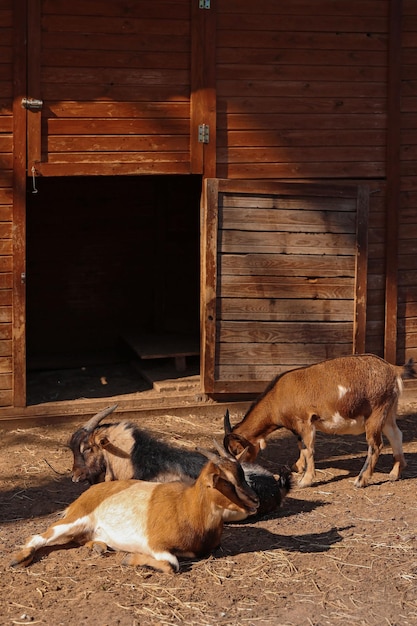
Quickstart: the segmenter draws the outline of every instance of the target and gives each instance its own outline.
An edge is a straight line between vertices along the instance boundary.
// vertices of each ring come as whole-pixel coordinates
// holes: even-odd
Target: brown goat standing
[[[232,428],[227,412],[225,418],[225,433],[224,444],[226,449],[236,455],[244,448],[248,448],[246,460],[253,461],[260,450],[266,447],[265,438],[278,428],[284,427],[292,431],[298,438],[300,456],[294,467],[295,471],[304,474],[298,484],[303,487],[311,485],[315,476],[314,455],[315,434],[317,430],[327,434],[356,435],[365,432],[368,445],[368,453],[364,466],[355,481],[355,487],[365,487],[371,478],[383,444],[382,434],[386,435],[393,449],[394,464],[389,476],[390,480],[397,480],[406,464],[402,447],[402,434],[396,423],[396,411],[403,386],[402,379],[417,377],[412,359],[404,366],[395,366],[372,354],[365,354],[336,358],[303,368],[292,370],[276,377],[250,408],[241,422]]]

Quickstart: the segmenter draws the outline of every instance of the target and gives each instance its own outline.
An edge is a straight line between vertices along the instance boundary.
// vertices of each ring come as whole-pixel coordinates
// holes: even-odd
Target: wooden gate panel
[[[259,392],[274,375],[292,368],[313,363],[327,358],[364,351],[366,298],[367,234],[367,193],[363,188],[314,185],[266,183],[244,183],[240,181],[208,180],[206,191],[208,217],[204,238],[206,277],[206,295],[203,299],[203,317],[206,341],[203,362],[203,378],[206,392]],[[210,340],[214,342],[214,350],[207,344]]]

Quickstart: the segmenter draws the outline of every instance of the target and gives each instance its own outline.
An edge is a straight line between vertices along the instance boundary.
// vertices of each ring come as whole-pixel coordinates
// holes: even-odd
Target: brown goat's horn
[[[230,434],[232,431],[232,427],[230,422],[230,418],[229,411],[227,408],[224,418],[224,428],[225,434]]]
[[[218,463],[219,459],[218,455],[210,451],[200,447],[197,447],[196,450],[201,454],[211,461],[215,463]]]
[[[100,412],[93,416],[83,427],[84,431],[91,432],[96,428],[100,422],[102,420],[116,409],[118,405],[114,403],[114,405],[108,407],[104,409]]]

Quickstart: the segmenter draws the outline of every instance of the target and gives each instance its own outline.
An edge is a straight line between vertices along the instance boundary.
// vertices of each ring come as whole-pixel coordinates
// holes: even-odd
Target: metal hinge
[[[209,142],[209,125],[205,124],[202,124],[198,126],[198,142],[208,144]]]
[[[32,98],[28,98],[24,97],[26,98],[22,98],[21,103],[22,107],[26,109],[36,111],[41,110],[43,105],[43,101],[40,99]]]
[[[202,9],[210,9],[210,0],[199,0],[199,8]]]

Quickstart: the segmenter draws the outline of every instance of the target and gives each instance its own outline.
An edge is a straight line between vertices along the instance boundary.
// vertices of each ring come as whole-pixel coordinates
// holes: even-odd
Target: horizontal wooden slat
[[[347,67],[364,66],[378,68],[386,68],[386,51],[364,49],[354,50],[335,48],[330,55],[328,50],[315,49],[310,46],[305,49],[296,48],[280,49],[271,50],[263,47],[263,33],[259,35],[259,48],[245,47],[243,38],[241,47],[218,47],[217,53],[222,62],[223,67],[229,64],[238,64],[243,66],[257,65],[261,66],[273,62],[282,66],[295,65],[309,67],[326,66],[329,72],[332,67]]]
[[[48,139],[48,148],[50,153],[57,152],[67,152],[71,154],[78,152],[104,152],[109,151],[126,153],[127,152],[144,152],[151,151],[166,152],[170,151],[175,152],[185,152],[189,146],[189,136],[176,135],[170,136],[153,135],[143,136],[124,136],[120,135],[114,136],[104,136],[100,134],[93,137],[77,136],[60,136],[50,135]]]
[[[46,49],[41,56],[41,63],[46,68],[53,67],[56,62],[58,67],[66,68],[104,68],[140,68],[144,71],[154,68],[178,69],[187,70],[189,63],[188,51],[180,52],[174,52],[170,50],[159,52],[140,51],[135,53],[131,51],[118,51],[117,54],[113,51],[102,50],[98,55],[96,49],[90,50],[60,50],[59,56],[55,62],[50,49]]]
[[[1,305],[0,308],[0,323],[2,326],[6,326],[5,322],[6,323],[11,323],[12,321],[12,306],[7,306]],[[3,337],[1,338],[10,338],[9,333],[9,328],[4,328],[2,329]],[[4,289],[3,289],[2,291],[8,291]]]
[[[241,344],[246,342],[255,343],[282,343],[286,344],[303,342],[308,343],[350,343],[353,338],[353,322],[301,322],[262,322],[258,320],[253,322],[233,321],[223,321],[218,323],[217,340],[222,343],[236,343]]]
[[[278,344],[240,343],[237,351],[235,344],[220,343],[216,345],[220,363],[234,365],[244,364],[263,365],[266,363],[273,365],[287,363],[303,365],[322,360],[352,353],[352,341],[344,344],[342,342],[333,344],[323,343],[324,344],[316,343],[307,345],[303,343]]]
[[[224,297],[285,298],[297,298],[344,299],[348,300],[352,298],[352,291],[354,282],[352,278],[325,278],[308,280],[295,278],[286,280],[279,278],[259,276],[253,277],[241,276],[243,277],[225,275],[222,280],[219,289],[219,297]]]
[[[102,2],[102,0],[89,0],[87,4],[84,0],[72,0],[71,5],[65,0],[43,0],[43,11],[45,15],[50,14],[54,15],[58,14],[67,15],[91,16],[98,15],[119,17],[123,7],[124,9],[127,5],[118,1],[108,2]],[[165,0],[167,1],[159,0],[157,4],[151,0],[142,0],[139,4],[135,2],[129,4],[128,15],[132,17],[160,17],[161,13],[165,17],[187,17],[189,9],[188,0]]]
[[[320,233],[327,232],[347,234],[356,232],[356,213],[348,212],[341,213],[336,211],[329,213],[322,211],[297,210],[295,209],[286,211],[282,209],[277,210],[271,209],[247,209],[241,207],[234,209],[230,208],[223,211],[222,230],[244,230],[278,232],[299,230],[299,232]],[[277,201],[278,208],[280,203]]]
[[[346,178],[352,175],[358,178],[375,178],[385,176],[385,162],[344,162],[332,163],[324,160],[324,162],[308,163],[303,162],[283,163],[277,163],[235,164],[231,163],[223,165],[219,164],[217,170],[219,176],[223,178],[226,177],[237,179],[259,179],[272,178],[270,179],[291,178],[297,179],[304,178],[319,178],[324,168],[326,171],[326,176],[338,179]]]
[[[47,163],[37,164],[37,171],[43,175],[48,176],[94,176],[99,175],[103,176],[122,175],[165,174],[189,174],[189,160],[182,160],[180,155],[176,154],[177,158],[163,161],[152,158],[146,161],[138,161],[131,159],[127,162],[115,162],[116,155],[109,153],[108,158],[108,163],[104,162],[103,154],[97,153],[95,160],[93,155],[90,161],[74,154],[74,162],[66,161],[60,156],[55,163]]]
[[[335,321],[353,321],[354,309],[353,301],[341,300],[317,300],[302,298],[295,299],[273,298],[261,298],[223,298],[219,300],[217,312],[218,319],[225,320],[238,320],[293,321],[325,321],[331,319]]]
[[[259,275],[288,276],[323,277],[349,276],[353,277],[355,273],[355,260],[353,256],[330,255],[268,254],[263,252],[259,254],[225,254],[222,258],[222,274],[242,275]]]
[[[118,33],[114,34],[96,33],[92,34],[83,32],[59,32],[42,32],[42,43],[45,50],[51,54],[55,49],[62,48],[74,50],[116,51],[124,51],[128,50],[132,52],[168,50],[174,52],[186,52],[189,48],[189,38],[185,36],[169,34],[159,34],[156,38],[154,34],[146,32],[142,32],[139,38],[136,34],[128,33]]]
[[[286,15],[284,19],[270,19],[271,5],[269,11],[265,13],[260,12],[258,6],[255,14],[245,9],[245,13],[240,13],[238,21],[235,14],[218,11],[218,24],[219,30],[235,30],[240,26],[243,30],[254,31],[278,31],[282,30],[298,32],[337,32],[343,28],[343,32],[371,32],[382,33],[386,32],[387,24],[386,17],[382,17],[379,13],[367,16],[363,15],[362,11],[358,11],[356,16],[351,13],[342,17],[323,12],[317,20],[317,14],[313,14],[316,19],[312,19],[311,14],[313,8],[310,2],[310,9],[297,15]],[[294,12],[292,1],[290,5]],[[379,3],[383,8],[385,3]],[[339,3],[333,3],[334,6]]]
[[[12,387],[12,375],[10,374],[0,374],[0,390],[8,390],[10,391]]]
[[[115,135],[119,136],[130,135],[175,135],[175,137],[180,135],[189,136],[190,131],[189,126],[189,116],[183,119],[141,118],[139,110],[135,119],[128,119],[124,118],[120,119],[87,118],[83,119],[62,118],[52,119],[48,120],[48,133],[50,136],[61,135],[94,135],[98,134],[102,136]]]
[[[355,236],[351,234],[336,234],[284,232],[277,233],[271,232],[249,232],[234,230],[225,230],[220,233],[219,249],[223,253],[238,253],[243,251],[255,253],[260,251],[288,254],[341,254],[352,254],[352,248],[355,244]]]
[[[254,211],[253,218],[261,218],[262,214],[258,209],[291,209],[294,213],[293,220],[299,220],[302,213],[305,212],[307,217],[304,221],[305,225],[312,220],[317,220],[317,216],[310,214],[310,210],[319,212],[326,211],[336,212],[345,211],[356,212],[356,199],[347,195],[337,195],[335,192],[332,196],[330,190],[326,196],[318,198],[310,195],[300,193],[285,194],[285,190],[278,196],[272,193],[268,194],[259,195],[255,198],[249,193],[242,189],[240,193],[236,193],[228,192],[221,197],[221,205],[223,210],[222,217],[222,225],[227,222],[230,211],[237,207],[241,210],[246,209],[250,209]],[[269,214],[270,222],[281,220],[282,215],[286,220],[291,216],[281,211],[278,213]],[[332,219],[332,215],[325,213],[327,219]],[[345,219],[345,217],[338,215],[336,218]],[[299,213],[294,212],[297,208]]]
[[[228,101],[221,98],[218,102],[218,127],[221,131],[226,129],[230,131],[258,129],[262,131],[269,128],[274,128],[275,132],[293,130],[301,133],[310,131],[318,135],[324,131],[338,131],[342,131],[344,137],[346,132],[350,129],[354,132],[359,129],[386,129],[386,113],[376,115],[367,113],[352,115],[347,115],[340,113],[332,113],[332,115],[323,112],[319,113],[303,113],[302,115],[290,113],[278,104],[272,103],[267,107],[271,110],[256,114],[248,112],[246,104],[244,110],[237,110],[233,113],[228,110]],[[278,113],[274,110],[278,107],[282,110]],[[219,138],[226,137],[220,133]]]
[[[0,406],[6,407],[7,406],[11,406],[13,402],[13,395],[12,390],[0,390]]]
[[[329,69],[326,64],[320,65],[307,65],[303,64],[299,66],[287,65],[280,66],[279,73],[279,79],[285,83],[286,81],[325,82],[329,80]],[[343,78],[350,83],[357,83],[358,87],[363,83],[373,82],[384,84],[386,78],[383,67],[365,67],[357,66],[348,66],[343,69]],[[248,74],[256,77],[260,80],[267,80],[271,71],[275,68],[275,63],[273,59],[263,65],[254,64],[246,65],[247,71],[246,77],[242,72],[242,80],[246,81]],[[225,86],[227,94],[227,84],[223,81],[232,80],[236,80],[239,75],[239,68],[238,64],[229,63],[221,65],[221,69],[218,77],[221,82],[219,86],[219,96],[226,95],[222,92]],[[343,99],[339,99],[334,101],[335,107],[335,112],[343,111]],[[382,105],[382,98],[381,102],[377,102],[373,105],[369,102],[369,107],[376,106],[376,109]],[[285,99],[285,90],[283,90],[282,94]],[[276,69],[275,70],[275,80],[277,80]],[[358,91],[355,97],[359,97]],[[367,103],[361,103],[366,107]],[[365,87],[366,92],[369,87]],[[271,81],[273,77],[271,73]]]
[[[46,117],[53,114],[49,121],[50,124],[57,123],[59,118],[76,118],[76,122],[81,121],[82,117],[90,120],[96,118],[107,118],[115,123],[124,118],[141,119],[155,119],[162,118],[163,121],[181,119],[188,119],[189,115],[189,102],[179,102],[175,101],[169,102],[135,101],[127,102],[115,102],[109,101],[105,102],[53,101],[48,102],[47,112],[43,111]]]
[[[301,160],[306,163],[317,161],[317,150],[309,147],[302,148],[280,147],[271,147],[264,146],[256,148],[251,147],[243,148],[219,148],[218,153],[218,159],[219,165],[226,163],[231,160],[234,164],[247,163],[289,163],[293,162],[297,163]],[[332,147],[322,147],[320,155],[322,161],[354,162],[372,160],[383,162],[384,156],[384,148],[379,146],[364,146],[360,147],[348,146],[338,148]]]
[[[60,67],[43,67],[42,80],[43,84],[64,85],[81,85],[85,84],[90,86],[103,85],[107,85],[113,88],[117,85],[135,88],[142,86],[148,87],[163,86],[171,86],[171,91],[174,90],[173,86],[180,85],[185,85],[189,83],[189,72],[185,70],[171,70],[163,68],[158,68],[146,70],[132,70],[129,68],[124,69],[90,68],[81,69]]]
[[[12,226],[11,222],[0,222],[0,239],[11,239],[12,235]],[[1,251],[0,249],[0,253],[1,255]]]
[[[189,34],[189,26],[188,15],[184,15],[181,20],[180,16],[173,15],[174,11],[167,15],[168,19],[140,19],[117,15],[110,17],[100,15],[101,9],[97,15],[74,15],[68,9],[65,15],[60,15],[54,14],[44,15],[42,21],[42,28],[50,32],[73,32],[77,33],[84,32],[93,33],[114,34],[122,35],[125,34],[134,34],[139,35],[143,33],[151,34],[155,36],[162,35],[170,35],[174,37],[187,37]]]
[[[4,357],[2,356],[8,357],[12,352],[12,341],[10,340],[0,340],[0,357]]]
[[[12,322],[11,307],[9,313],[8,311],[8,316],[7,321],[10,323],[3,323],[6,318],[5,313],[6,313],[3,309],[3,307],[0,307],[0,339],[12,339],[12,325],[11,320]]]
[[[371,38],[362,32],[326,32],[296,31],[288,32],[277,29],[273,31],[262,31],[262,47],[277,50],[283,49],[322,50],[332,51],[337,50],[387,50],[387,34],[382,32],[374,33]],[[217,35],[218,48],[233,47],[241,48],[243,40],[247,48],[259,47],[260,41],[255,31],[238,28],[224,30],[220,28]],[[281,11],[282,5],[276,8]],[[245,7],[249,12],[251,7]]]
[[[12,367],[13,361],[11,356],[0,356],[0,374],[9,373],[13,372],[12,371]]]
[[[360,146],[364,145],[385,146],[386,136],[384,130],[339,130],[337,134],[331,130],[316,129],[296,130],[282,130],[273,132],[266,130],[253,130],[254,125],[258,123],[253,121],[251,124],[251,130],[230,130],[227,132],[219,132],[217,138],[221,145],[245,146],[248,147],[257,145],[294,148],[297,147],[319,147],[323,145],[329,147],[340,145],[349,146]],[[295,115],[292,119],[293,123],[297,122]]]
[[[310,22],[312,17],[319,16],[318,25],[320,25],[323,16],[336,16],[353,18],[353,16],[374,16],[376,12],[381,16],[387,16],[388,9],[388,5],[377,0],[349,0],[349,2],[335,2],[332,0],[321,0],[313,4],[308,0],[293,0],[289,3],[276,3],[269,0],[260,0],[256,3],[251,3],[242,7],[242,3],[238,0],[228,0],[227,4],[221,7],[224,13],[241,15],[243,13],[252,16],[263,18],[267,21],[270,21],[270,15],[280,15],[282,20],[288,16],[293,17],[298,15],[305,16],[309,16]],[[234,15],[236,29],[239,25],[236,15]],[[344,32],[350,32],[350,29],[346,28]]]

